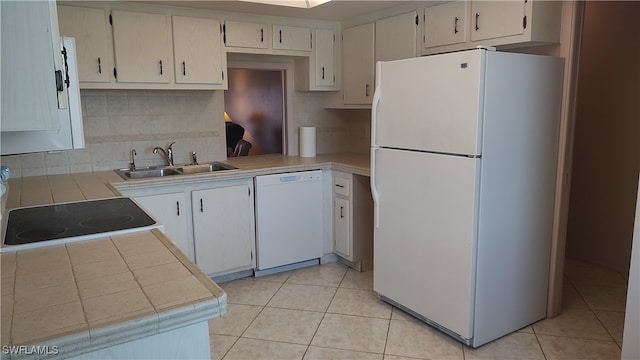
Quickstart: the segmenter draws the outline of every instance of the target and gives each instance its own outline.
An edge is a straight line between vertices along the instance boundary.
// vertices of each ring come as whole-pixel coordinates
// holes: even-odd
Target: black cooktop
[[[123,197],[98,200],[68,203],[34,207],[13,209],[9,213],[4,245],[17,245],[42,241],[89,235],[106,232],[123,230],[154,225],[156,222],[129,198]]]

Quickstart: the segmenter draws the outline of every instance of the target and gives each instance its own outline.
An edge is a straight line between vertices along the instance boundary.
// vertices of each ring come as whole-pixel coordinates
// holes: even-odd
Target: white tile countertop
[[[157,230],[152,231],[49,247],[0,254],[2,275],[1,332],[2,347],[35,346],[55,348],[55,358],[66,358],[133,341],[221,316],[226,312],[226,293],[183,255],[164,234]],[[29,358],[27,353],[8,355],[3,353],[3,358]]]

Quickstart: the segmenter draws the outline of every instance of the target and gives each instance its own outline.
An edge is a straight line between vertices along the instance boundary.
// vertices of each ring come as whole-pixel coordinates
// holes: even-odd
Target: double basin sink
[[[127,169],[116,169],[115,172],[125,180],[133,179],[150,178],[170,176],[215,172],[219,171],[232,170],[237,168],[221,162],[213,162],[210,163],[194,165],[172,166],[156,166],[140,168],[135,170]]]

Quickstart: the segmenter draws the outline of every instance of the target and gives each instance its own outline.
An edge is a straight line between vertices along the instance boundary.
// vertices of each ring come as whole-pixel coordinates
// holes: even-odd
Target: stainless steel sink
[[[175,168],[163,168],[151,169],[148,168],[144,169],[140,169],[132,171],[127,169],[116,170],[119,175],[125,179],[135,179],[146,178],[161,177],[173,175],[178,175],[182,173]]]
[[[116,173],[125,180],[133,179],[150,178],[170,176],[203,173],[236,169],[235,167],[221,162],[213,162],[211,163],[194,165],[172,166],[149,167],[143,168],[139,168],[135,170],[125,169],[115,169]]]
[[[230,165],[219,162],[213,162],[213,163],[194,165],[186,165],[179,168],[180,171],[184,174],[191,174],[198,173],[219,171],[226,170],[232,170],[237,168]]]

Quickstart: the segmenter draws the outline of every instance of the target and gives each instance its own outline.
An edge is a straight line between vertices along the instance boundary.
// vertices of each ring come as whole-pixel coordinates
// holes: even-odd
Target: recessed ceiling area
[[[241,1],[180,1],[142,0],[141,2],[165,5],[233,12],[248,13],[275,16],[293,17],[320,20],[339,21],[401,5],[410,1],[371,1],[335,0],[307,9],[245,2]]]

